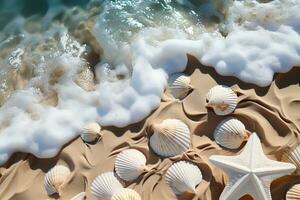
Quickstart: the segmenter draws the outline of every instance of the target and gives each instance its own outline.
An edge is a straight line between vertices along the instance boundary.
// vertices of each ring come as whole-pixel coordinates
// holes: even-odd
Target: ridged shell
[[[84,200],[86,193],[84,192],[80,192],[82,193],[79,193],[70,199],[71,200]]]
[[[85,68],[77,74],[75,78],[75,83],[83,89],[87,91],[91,91],[95,89],[94,79],[94,75],[91,69],[87,68]]]
[[[64,184],[65,184],[71,173],[68,167],[66,167],[62,165],[56,165],[45,174],[44,183],[44,185],[48,195],[51,195],[56,193],[60,194],[62,188]]]
[[[107,172],[100,175],[95,178],[91,185],[91,192],[93,196],[100,200],[110,200],[113,195],[123,189],[123,187],[122,185],[116,177],[113,172]]]
[[[237,119],[233,118],[229,118],[224,120],[223,120],[216,128],[214,132],[214,138],[217,143],[222,146],[231,149],[235,149],[239,147],[248,137],[245,127],[243,123]]]
[[[187,125],[181,121],[177,119],[167,119],[158,124],[154,124],[152,127],[153,131],[153,135],[150,138],[150,145],[153,151],[157,154],[164,157],[169,157],[173,156],[178,155],[184,152],[189,148],[191,143],[190,138],[190,133],[189,129]]]
[[[111,200],[141,200],[141,198],[139,194],[135,191],[131,189],[127,188],[125,188],[123,189],[117,193],[112,196]]]
[[[233,112],[235,109],[237,105],[237,96],[235,92],[230,88],[226,86],[220,85],[218,85],[210,89],[207,95],[207,107],[211,107],[217,115],[227,115]]]
[[[145,170],[146,168],[146,158],[143,153],[135,149],[127,149],[129,150],[125,150],[118,154],[118,155],[115,162],[115,170],[118,176],[122,179],[128,181],[132,181],[139,177]]]
[[[295,185],[289,189],[287,193],[286,194],[286,200],[300,200],[300,184],[297,184]]]
[[[84,126],[82,130],[81,131],[81,137],[83,141],[88,142],[92,142],[99,138],[100,136],[101,138],[101,128],[99,124],[94,122],[93,122],[91,123],[90,123]]]
[[[292,150],[288,152],[287,152],[283,155],[282,160],[288,162],[293,163],[296,167],[298,174],[300,170],[300,145],[298,146]]]
[[[190,77],[189,77],[182,73],[176,73],[170,76],[168,81],[169,89],[170,92],[173,96],[174,97],[178,99],[182,99],[187,96],[187,95],[193,88],[191,84],[191,82]]]
[[[202,174],[199,168],[194,164],[190,162],[186,161],[180,161],[175,163],[167,170],[165,179],[167,184],[172,190],[176,195],[180,195],[185,192],[194,193],[196,193],[196,187],[202,180]]]

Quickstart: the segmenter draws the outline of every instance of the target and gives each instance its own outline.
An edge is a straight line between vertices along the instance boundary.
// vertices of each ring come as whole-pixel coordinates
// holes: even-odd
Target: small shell
[[[286,194],[286,200],[300,200],[300,184],[295,184],[297,185],[292,186],[288,191]]]
[[[81,137],[83,141],[88,142],[92,142],[99,138],[100,136],[101,138],[101,128],[99,124],[94,122],[92,123],[90,123],[84,126],[81,132]]]
[[[62,188],[64,184],[65,184],[71,173],[68,167],[66,167],[62,165],[56,165],[45,174],[44,183],[44,185],[48,195],[51,195],[56,193],[60,194]]]
[[[235,149],[239,147],[248,137],[245,127],[243,123],[237,119],[233,118],[229,118],[224,120],[223,120],[216,128],[214,132],[214,138],[217,143],[222,146],[231,149]]]
[[[190,162],[186,161],[180,161],[175,163],[167,170],[165,179],[167,184],[172,190],[176,195],[180,195],[183,193],[187,192],[192,193],[196,193],[196,187],[202,180],[202,174],[199,168],[194,164]]]
[[[84,67],[75,77],[75,83],[83,89],[87,91],[90,91],[95,90],[94,75],[91,69],[86,67]]]
[[[298,146],[292,150],[283,154],[282,160],[288,162],[292,163],[296,166],[297,172],[298,174],[300,170],[300,145]]]
[[[116,177],[113,172],[107,172],[100,175],[95,178],[91,185],[91,192],[93,196],[100,200],[110,200],[113,195],[123,189],[123,187],[122,185]]]
[[[182,73],[175,73],[169,77],[169,79],[168,83],[170,92],[173,96],[173,97],[178,99],[182,99],[187,96],[187,95],[193,88],[191,84],[191,82],[190,77],[187,76]]]
[[[82,193],[79,193],[70,199],[71,200],[84,200],[86,195],[85,192],[80,192]]]
[[[115,164],[115,169],[118,176],[122,179],[128,181],[132,181],[139,177],[146,169],[146,158],[143,153],[135,149],[129,149],[123,151],[117,156]]]
[[[159,124],[155,124],[152,126],[153,130],[153,134],[150,138],[150,145],[153,151],[157,154],[164,157],[171,157],[177,155],[178,155],[184,152],[189,148],[191,143],[190,138],[190,133],[189,129],[187,125],[181,121],[177,119],[166,119]]]
[[[237,96],[235,92],[230,88],[226,86],[220,85],[218,85],[210,89],[207,95],[207,102],[206,107],[210,107],[214,110],[215,114],[220,115],[227,115],[233,112],[235,109],[237,105]]]
[[[127,188],[125,188],[121,190],[117,193],[112,196],[111,200],[141,200],[141,198],[139,194],[135,191],[131,189]]]

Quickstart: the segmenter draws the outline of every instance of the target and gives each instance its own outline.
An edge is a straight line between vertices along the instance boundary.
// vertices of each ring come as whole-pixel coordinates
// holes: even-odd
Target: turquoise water
[[[89,0],[64,0],[60,1],[54,0],[6,0],[0,0],[0,29],[2,29],[10,20],[19,15],[26,17],[29,17],[35,15],[39,15],[44,16],[47,12],[51,6],[55,6],[55,4],[65,6],[71,8],[69,7],[76,6],[85,6],[88,2],[89,4]]]
[[[166,25],[181,19],[176,19],[176,13],[183,13],[192,21],[196,24],[202,19],[209,15],[211,17],[212,12],[214,12],[214,6],[212,2],[207,0],[147,0],[143,1],[135,0],[115,0],[111,1],[105,0],[96,0],[92,1],[88,0],[0,0],[0,28],[3,29],[14,17],[21,16],[27,18],[36,15],[44,17],[53,8],[57,10],[54,17],[62,16],[66,10],[71,9],[76,6],[84,8],[91,5],[96,4],[100,5],[102,7],[107,7],[105,14],[106,22],[112,26],[118,21],[118,26],[121,31],[120,35],[126,37],[126,34],[131,34],[125,31],[134,32],[145,26],[162,25]]]

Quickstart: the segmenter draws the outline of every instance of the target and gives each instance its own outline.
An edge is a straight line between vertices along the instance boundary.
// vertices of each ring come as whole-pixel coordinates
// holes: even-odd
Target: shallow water
[[[61,1],[57,0],[39,1],[36,5],[35,1],[2,0],[0,10],[0,67],[0,162],[5,162],[14,151],[30,152],[39,157],[53,157],[65,143],[77,136],[81,126],[90,121],[97,121],[103,126],[112,126],[123,127],[140,121],[158,107],[169,75],[178,72],[184,71],[187,63],[187,54],[195,55],[202,64],[214,67],[219,74],[227,76],[235,76],[244,81],[266,87],[271,83],[275,72],[285,72],[300,64],[300,16],[298,12],[300,5],[299,0],[284,1],[276,0],[266,3],[260,3],[254,0],[238,1],[201,1],[165,0],[127,1],[123,0],[107,1]]]

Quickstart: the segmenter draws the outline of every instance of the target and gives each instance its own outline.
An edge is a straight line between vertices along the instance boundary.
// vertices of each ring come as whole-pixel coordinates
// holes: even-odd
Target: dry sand
[[[179,199],[199,199],[204,200],[217,199],[225,186],[226,178],[223,173],[208,161],[208,157],[213,154],[233,155],[237,153],[243,148],[244,144],[236,151],[223,149],[214,142],[212,134],[215,127],[225,117],[220,117],[204,107],[206,94],[210,88],[218,84],[224,84],[231,87],[238,92],[239,102],[236,111],[231,115],[243,121],[248,131],[257,132],[262,142],[265,153],[272,159],[280,160],[282,152],[299,144],[300,124],[300,68],[296,68],[285,74],[276,75],[273,82],[269,87],[261,88],[248,84],[243,83],[234,77],[223,77],[217,74],[213,68],[203,66],[194,58],[189,55],[189,63],[185,73],[191,75],[192,83],[195,88],[182,102],[170,101],[167,93],[163,98],[161,105],[146,119],[139,123],[120,129],[104,126],[103,139],[96,144],[85,144],[80,138],[76,138],[64,147],[60,153],[55,158],[47,159],[40,159],[26,153],[15,153],[7,163],[0,168],[0,200],[10,199],[17,200],[69,199],[81,191],[87,191],[87,199],[93,199],[89,188],[94,178],[103,172],[114,170],[114,162],[118,153],[126,148],[135,148],[141,150],[146,156],[150,171],[145,173],[134,182],[125,184],[130,188],[134,188],[141,195],[143,200],[150,200],[177,199],[165,183],[164,175],[169,166],[176,160],[187,159],[199,165],[203,175],[203,180],[197,188],[197,196],[182,195]],[[185,122],[189,127],[192,133],[192,148],[183,155],[165,159],[158,157],[149,149],[148,142],[149,134],[146,130],[147,125],[167,118],[178,118]],[[72,172],[72,176],[63,189],[60,198],[56,195],[47,196],[43,183],[45,173],[56,164],[62,164],[68,166]],[[300,183],[300,176],[293,175],[280,178],[273,182],[271,187],[273,199],[284,199],[286,191],[293,183]],[[242,199],[249,199],[248,196]]]

